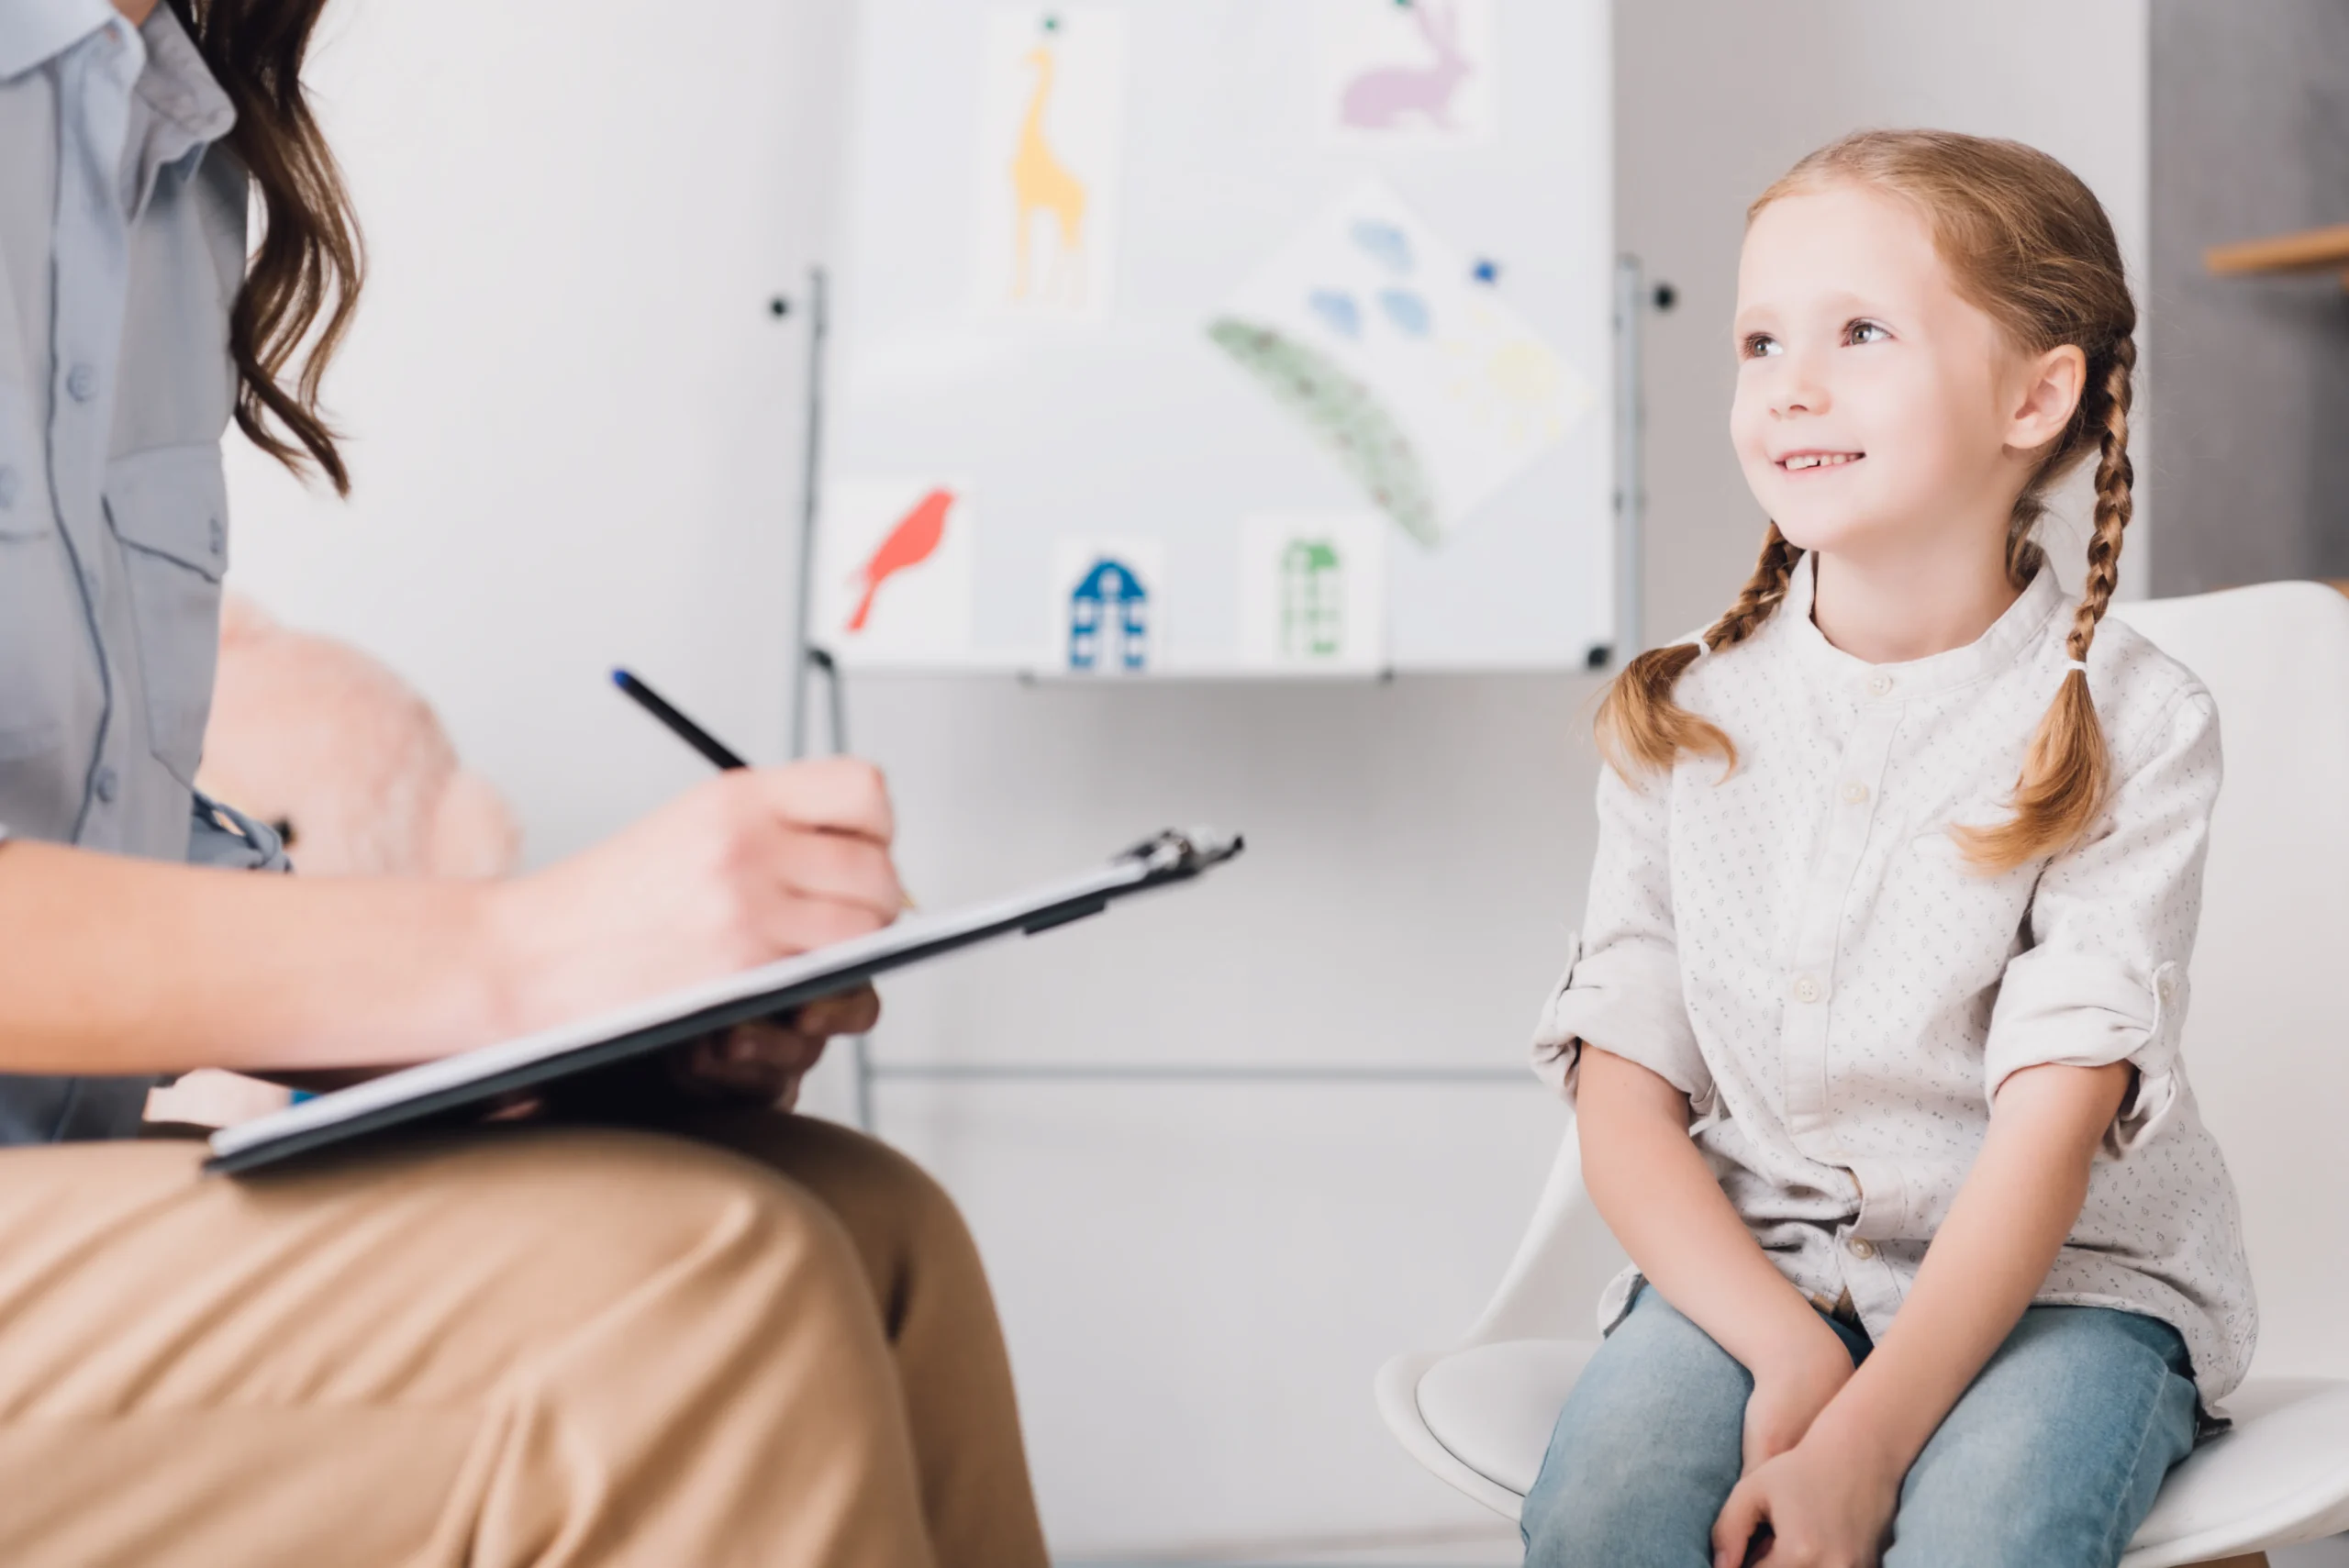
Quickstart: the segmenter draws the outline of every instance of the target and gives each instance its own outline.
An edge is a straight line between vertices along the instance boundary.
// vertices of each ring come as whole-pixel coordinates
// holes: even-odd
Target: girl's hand
[[[1807,1335],[1781,1357],[1749,1368],[1755,1385],[1745,1408],[1742,1435],[1742,1473],[1750,1475],[1763,1463],[1796,1447],[1809,1431],[1813,1421],[1848,1382],[1855,1370],[1851,1356],[1839,1336],[1822,1321],[1813,1319],[1814,1334]]]
[[[785,1019],[755,1021],[688,1043],[672,1059],[672,1072],[678,1086],[691,1095],[752,1102],[787,1112],[796,1105],[802,1079],[818,1062],[830,1036],[868,1032],[879,1018],[880,1003],[872,987],[814,1001]]]
[[[1788,1451],[1750,1471],[1731,1494],[1713,1529],[1714,1568],[1734,1568],[1766,1561],[1770,1568],[1876,1568],[1897,1508],[1901,1474],[1886,1466],[1881,1445],[1857,1443],[1814,1432]],[[1766,1526],[1771,1533],[1759,1543],[1753,1538]]]
[[[504,1034],[523,1033],[873,931],[896,918],[904,900],[888,852],[895,823],[886,789],[876,769],[851,759],[828,759],[783,767],[729,771],[699,785],[620,833],[544,871],[491,889],[490,940]]]

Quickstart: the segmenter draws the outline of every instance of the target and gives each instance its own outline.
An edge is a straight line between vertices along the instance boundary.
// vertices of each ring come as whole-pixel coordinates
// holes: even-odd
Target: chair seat
[[[1535,1481],[1560,1409],[1598,1342],[1595,1340],[1519,1340],[1482,1345],[1444,1357],[1422,1374],[1417,1398],[1422,1420],[1441,1443],[1473,1470],[1522,1497]]]
[[[2293,1540],[2312,1540],[2349,1528],[2349,1382],[2318,1379],[2254,1379],[2225,1402],[2236,1428],[2201,1446],[2174,1471],[2136,1538],[2123,1568],[2157,1568],[2210,1558],[2261,1542],[2276,1543],[2275,1530],[2290,1528]],[[1531,1488],[1558,1412],[1598,1342],[1522,1339],[1483,1345],[1445,1357],[1425,1372],[1418,1386],[1419,1413],[1436,1440],[1471,1469],[1520,1496]]]
[[[2201,1445],[2170,1473],[2153,1510],[2134,1538],[2123,1568],[2155,1568],[2208,1559],[2261,1544],[2288,1544],[2277,1532],[2289,1529],[2289,1540],[2311,1540],[2349,1529],[2349,1382],[2326,1379],[2260,1378],[2248,1381],[2223,1403],[2236,1424],[2232,1430]]]

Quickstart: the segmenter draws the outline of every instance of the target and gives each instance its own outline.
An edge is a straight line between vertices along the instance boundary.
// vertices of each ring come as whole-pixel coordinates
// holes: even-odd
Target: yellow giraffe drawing
[[[1017,221],[1015,273],[1012,291],[1014,300],[1029,298],[1031,286],[1030,257],[1036,218],[1048,213],[1054,219],[1058,241],[1053,274],[1061,279],[1073,303],[1082,295],[1083,220],[1087,199],[1086,189],[1052,151],[1045,137],[1043,120],[1054,83],[1055,61],[1051,50],[1039,44],[1024,59],[1036,72],[1036,83],[1024,117],[1011,166]]]

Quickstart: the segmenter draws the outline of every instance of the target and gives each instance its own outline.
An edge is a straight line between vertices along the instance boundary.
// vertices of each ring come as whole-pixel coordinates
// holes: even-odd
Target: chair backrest
[[[2119,604],[2112,611],[2195,672],[2213,693],[2221,713],[2227,777],[2215,817],[2184,1046],[2188,1079],[2237,1182],[2262,1316],[2257,1373],[2349,1376],[2349,1130],[2338,1119],[2349,1112],[2349,598],[2313,583],[2282,583],[2179,599]],[[1570,1129],[1527,1237],[1471,1340],[1590,1334],[1598,1285],[1620,1258],[1581,1188],[1575,1141]]]
[[[2238,1184],[2262,1320],[2255,1372],[2349,1376],[2349,1132],[2340,1120],[2349,1104],[2349,600],[2321,584],[2285,582],[2188,598],[2115,605],[2113,611],[2199,675],[2216,697],[2227,773],[2215,817],[2184,1041],[2188,1075]]]

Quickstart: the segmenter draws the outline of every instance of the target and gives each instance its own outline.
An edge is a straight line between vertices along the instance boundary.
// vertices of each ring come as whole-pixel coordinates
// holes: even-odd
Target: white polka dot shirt
[[[1832,647],[1811,623],[1812,562],[1804,559],[1777,613],[1743,644],[1701,657],[1679,681],[1675,699],[1732,737],[1741,765],[1692,757],[1637,787],[1605,771],[1598,791],[1600,834],[1583,932],[1537,1029],[1536,1069],[1571,1099],[1584,1041],[1648,1068],[1689,1095],[1697,1140],[1756,1239],[1798,1289],[1822,1304],[1848,1298],[1872,1337],[1887,1330],[1984,1140],[1996,1091],[2009,1074],[2033,1065],[2133,1063],[2139,1077],[2094,1162],[2085,1207],[2035,1301],[2125,1308],[2168,1321],[2185,1339],[2206,1404],[2240,1383],[2255,1340],[2256,1315],[2232,1178],[2189,1090],[2178,1048],[2210,817],[2222,772],[2213,700],[2192,674],[2124,624],[2105,622],[2088,656],[2090,688],[2115,765],[2108,807],[2084,840],[2057,857],[1990,876],[1970,869],[1949,829],[2002,820],[2031,737],[2064,677],[2071,607],[2047,571],[1976,643],[1909,663],[1871,666]],[[1638,1280],[1619,1278],[1601,1302],[1601,1328],[1612,1326]]]

